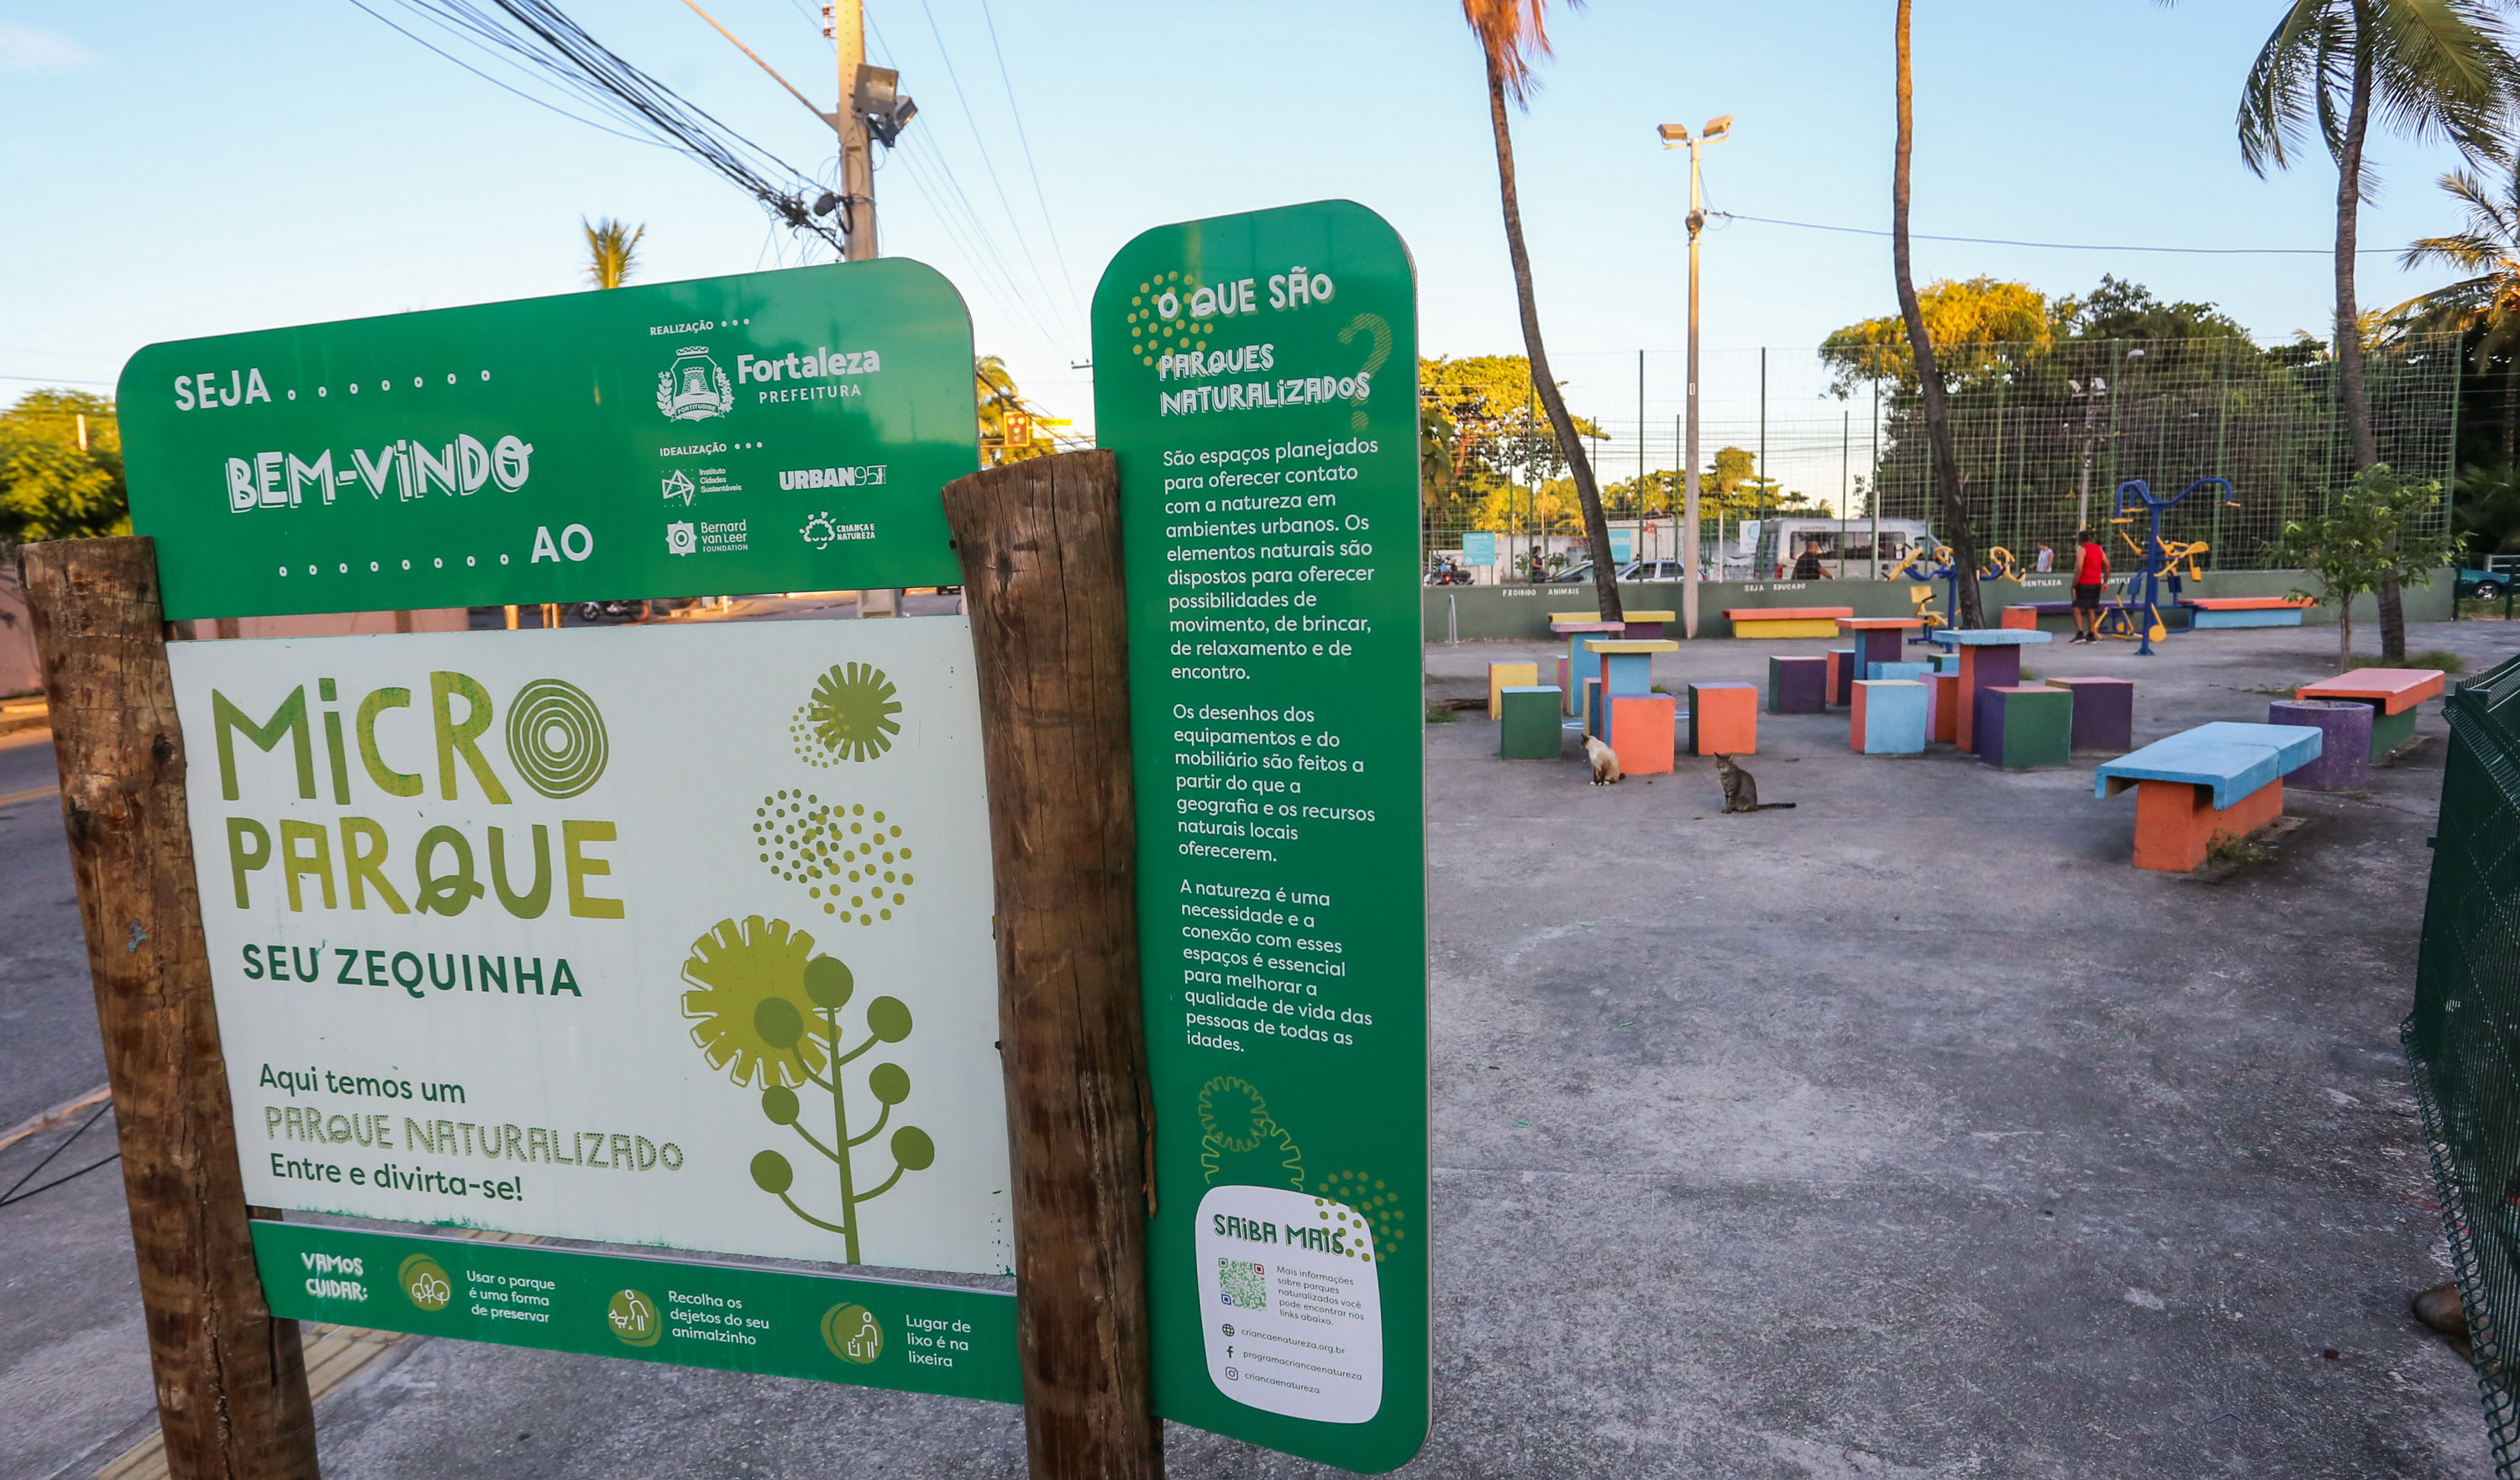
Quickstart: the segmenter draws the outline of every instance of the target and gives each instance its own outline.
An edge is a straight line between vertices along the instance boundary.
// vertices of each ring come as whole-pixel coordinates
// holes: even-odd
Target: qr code
[[[1219,1259],[1221,1299],[1223,1305],[1251,1310],[1265,1310],[1267,1305],[1266,1268],[1260,1264]]]

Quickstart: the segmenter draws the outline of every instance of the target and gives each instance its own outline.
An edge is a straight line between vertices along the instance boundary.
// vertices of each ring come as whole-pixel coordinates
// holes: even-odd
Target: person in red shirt
[[[2079,561],[2073,585],[2073,613],[2077,634],[2072,643],[2092,643],[2098,640],[2097,628],[2101,596],[2109,576],[2108,553],[2092,530],[2079,531]]]

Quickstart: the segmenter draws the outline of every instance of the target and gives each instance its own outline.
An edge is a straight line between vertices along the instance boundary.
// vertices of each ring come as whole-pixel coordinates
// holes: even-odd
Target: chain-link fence
[[[2044,545],[2062,562],[2085,516],[2105,528],[2122,482],[2138,478],[2166,498],[2208,476],[2228,480],[2230,496],[2201,493],[2165,516],[2165,539],[2205,544],[2197,561],[2208,570],[2263,568],[2267,545],[2286,521],[2320,513],[2351,474],[2351,450],[2336,393],[2334,361],[2319,346],[2207,338],[1952,346],[1944,352],[1959,469],[1979,547],[2004,547],[2026,569]],[[1798,548],[1808,536],[1866,574],[1879,519],[1885,557],[1925,528],[1948,540],[1928,479],[1927,436],[1903,349],[1881,346],[1835,351],[1757,350],[1706,354],[1700,383],[1701,548],[1709,576],[1770,577],[1781,527]],[[1468,564],[1475,580],[1527,578],[1534,550],[1557,570],[1584,561],[1579,506],[1536,398],[1433,373],[1426,378],[1426,550]],[[1622,559],[1674,561],[1680,548],[1686,356],[1675,351],[1564,356],[1553,362],[1599,479]],[[2400,470],[2450,485],[2456,429],[2457,338],[2406,336],[2373,347],[2365,376],[2381,456]],[[2118,525],[2139,541],[2149,525]]]
[[[2515,1333],[2520,1333],[2520,657],[2454,691],[2444,705],[2452,730],[2418,961],[2415,1004],[2402,1032],[2422,1112],[2447,1235],[2465,1311],[2498,1476],[2520,1474],[2520,1393],[2514,1389]]]

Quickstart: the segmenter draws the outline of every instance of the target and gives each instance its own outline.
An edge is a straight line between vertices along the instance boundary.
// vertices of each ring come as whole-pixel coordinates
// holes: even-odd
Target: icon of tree
[[[854,995],[853,973],[837,958],[814,955],[812,935],[755,915],[739,926],[727,919],[695,942],[684,968],[683,1015],[696,1020],[692,1035],[713,1068],[727,1069],[734,1084],[760,1087],[762,1111],[772,1123],[787,1126],[835,1168],[838,1187],[838,1222],[815,1216],[790,1196],[796,1172],[785,1154],[765,1148],[749,1163],[752,1180],[805,1222],[842,1235],[846,1263],[860,1262],[860,1207],[934,1162],[937,1149],[928,1134],[910,1124],[893,1129],[887,1144],[895,1165],[881,1183],[862,1192],[855,1159],[860,1148],[883,1134],[895,1108],[911,1096],[910,1075],[899,1064],[880,1062],[867,1073],[866,1090],[882,1106],[871,1128],[852,1135],[844,1068],[881,1044],[901,1043],[914,1031],[910,1009],[896,997],[878,997],[864,1007],[864,1036],[849,1048],[841,1012]],[[805,1125],[807,1103],[796,1090],[809,1084],[830,1097],[832,1137],[828,1144]]]

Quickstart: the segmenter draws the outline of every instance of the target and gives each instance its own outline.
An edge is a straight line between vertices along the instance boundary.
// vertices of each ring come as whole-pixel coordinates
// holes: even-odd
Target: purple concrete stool
[[[2047,685],[2070,690],[2075,695],[2070,746],[2074,752],[2096,752],[2116,755],[2132,752],[2132,680],[2100,677],[2051,677],[2046,680]]]
[[[2370,735],[2375,711],[2371,705],[2351,701],[2288,699],[2271,703],[2269,724],[2314,727],[2323,732],[2319,757],[2283,778],[2285,785],[2304,789],[2331,791],[2358,789],[2367,785]]]
[[[1778,714],[1815,714],[1824,712],[1829,665],[1826,657],[1771,655],[1769,675],[1768,712]]]

